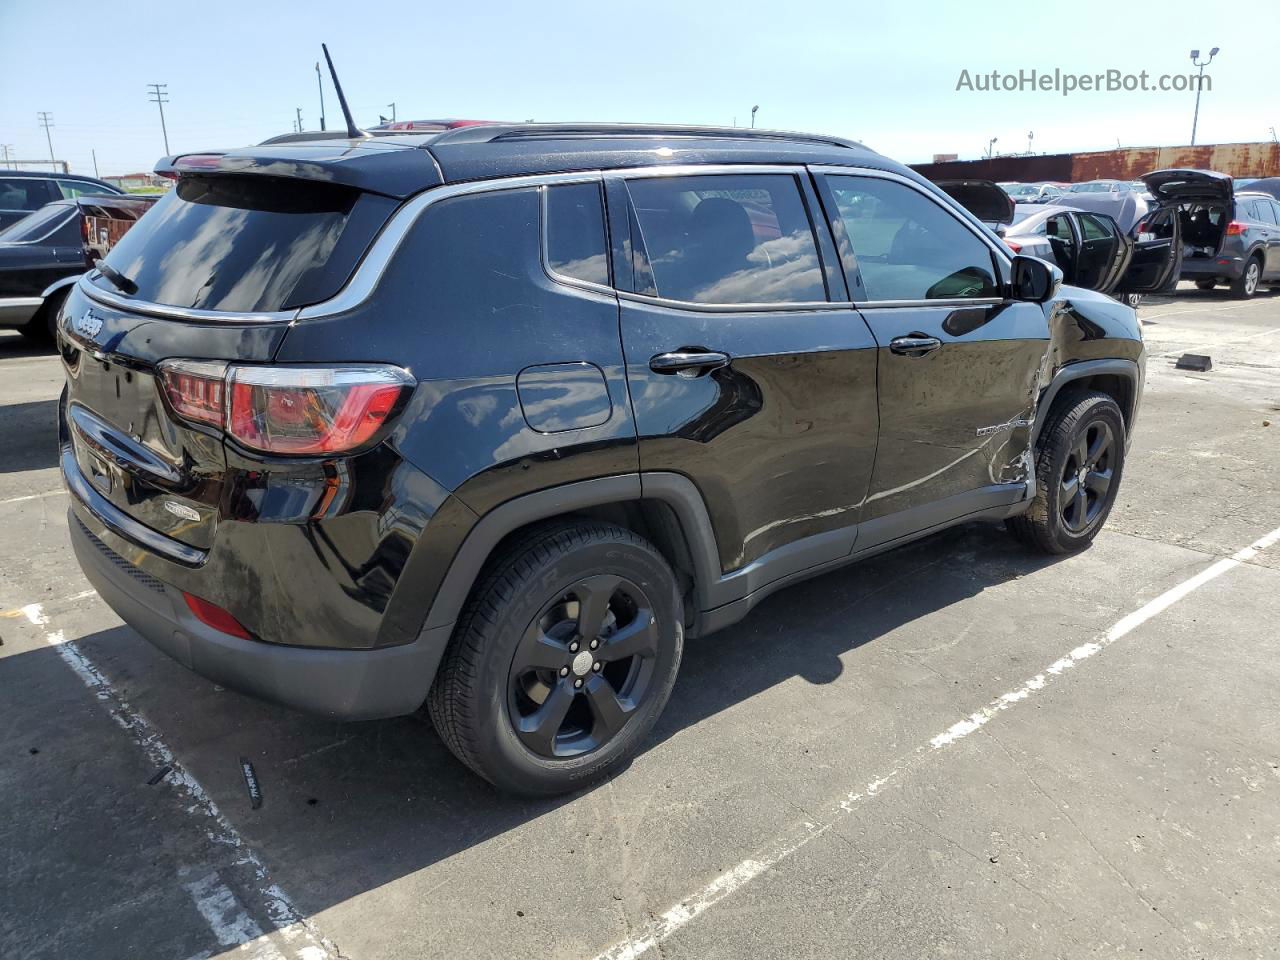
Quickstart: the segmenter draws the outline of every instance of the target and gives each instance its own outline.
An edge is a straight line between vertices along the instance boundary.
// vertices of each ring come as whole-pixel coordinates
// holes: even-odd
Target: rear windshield
[[[313,271],[322,270],[342,233],[359,192],[335,185],[255,176],[195,177],[183,177],[113,248],[105,262],[137,285],[136,299],[172,306],[232,312],[276,311],[285,308],[292,291]],[[104,278],[93,281],[103,288],[118,293]]]
[[[47,205],[38,211],[23,218],[0,232],[0,243],[34,242],[44,239],[63,223],[68,220],[75,207],[69,204],[56,203]]]

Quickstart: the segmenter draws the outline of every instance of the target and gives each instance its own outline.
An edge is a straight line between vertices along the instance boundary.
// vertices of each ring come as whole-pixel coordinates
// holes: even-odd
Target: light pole
[[[1214,47],[1210,51],[1207,59],[1202,62],[1199,60],[1200,52],[1197,48],[1190,51],[1190,57],[1194,65],[1199,67],[1199,78],[1197,82],[1195,107],[1190,145],[1194,147],[1196,140],[1196,131],[1198,123],[1198,115],[1201,91],[1203,84],[1204,69],[1219,52],[1220,48]]]
[[[1032,154],[1032,145],[1034,138],[1034,131],[1029,131],[1027,135],[1028,140],[1027,143],[1027,154],[1030,155]]]
[[[759,108],[758,104],[753,106],[751,109],[751,128],[754,129],[755,125],[756,114]]]
[[[325,119],[323,89],[322,76],[319,64],[317,60],[315,67],[319,92],[320,104],[320,129],[322,132],[326,130],[326,123]]]
[[[167,84],[152,83],[148,85],[151,89],[148,95],[151,101],[157,103],[159,110],[166,156],[170,155],[170,150],[167,138],[167,129],[163,109],[163,104],[169,102],[167,92]]]
[[[998,137],[992,137],[987,144],[987,148],[986,155],[988,159],[992,158],[994,154],[994,146],[998,141]]]

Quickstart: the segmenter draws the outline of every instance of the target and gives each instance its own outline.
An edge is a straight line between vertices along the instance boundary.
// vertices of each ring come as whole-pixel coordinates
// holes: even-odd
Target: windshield
[[[232,312],[281,311],[292,292],[311,270],[323,268],[345,226],[358,191],[329,184],[260,177],[219,176],[215,177],[184,177],[173,190],[160,199],[114,247],[105,262],[137,285],[136,298],[164,305]],[[116,292],[106,281],[96,277],[94,283]]]
[[[1027,184],[1013,184],[1005,187],[1006,192],[1011,196],[1032,196],[1038,194],[1038,188],[1033,185]]]
[[[67,219],[70,212],[75,209],[73,205],[58,203],[48,205],[16,222],[0,232],[0,243],[31,242],[41,240]]]
[[[1034,210],[1016,209],[1012,220],[1010,226],[1019,224],[1031,217],[1043,212],[1043,208]]]

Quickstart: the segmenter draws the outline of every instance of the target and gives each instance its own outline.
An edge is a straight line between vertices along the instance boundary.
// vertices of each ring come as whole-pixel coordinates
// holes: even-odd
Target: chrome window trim
[[[557,283],[593,292],[607,295],[610,300],[616,299],[616,291],[612,286],[588,281],[558,273],[551,265],[549,255],[549,185],[544,184],[538,188],[540,199],[540,256],[542,267],[548,278]],[[602,237],[605,242],[605,251],[607,271],[611,272],[607,226],[603,218],[606,216],[602,177],[596,177],[594,181],[600,191]],[[579,182],[585,183],[593,181],[584,180]]]
[[[860,310],[865,309],[869,310],[887,308],[918,307],[951,307],[955,308],[992,306],[1001,304],[1005,302],[1004,298],[996,297],[987,297],[983,298],[962,298],[862,301],[853,304]]]
[[[227,325],[285,323],[295,320],[298,310],[271,312],[238,312],[178,307],[122,297],[104,290],[91,283],[90,278],[98,271],[92,271],[81,276],[76,285],[87,297],[103,305],[130,312],[170,319],[199,322],[214,322]]]
[[[774,302],[762,303],[704,303],[693,301],[676,300],[624,291],[616,291],[619,299],[677,310],[720,313],[807,312],[829,310],[849,310],[854,306],[851,302],[817,301]]]
[[[7,298],[0,298],[0,308],[14,308],[37,307],[41,306],[45,299],[41,297],[9,297]]]
[[[530,175],[444,185],[427,190],[410,199],[389,218],[345,285],[336,295],[325,301],[301,308],[296,315],[299,321],[335,315],[355,309],[371,296],[401,244],[424,211],[433,204],[459,196],[480,193],[520,189],[555,184],[599,181],[602,173],[596,170],[571,173]]]
[[[354,309],[370,297],[406,235],[425,210],[432,204],[462,195],[563,184],[601,181],[607,178],[630,179],[644,177],[765,173],[799,176],[806,173],[806,165],[726,164],[681,164],[668,166],[598,169],[568,173],[524,175],[434,187],[412,198],[389,219],[343,289],[329,300],[302,308],[296,317],[300,321],[334,315]],[[743,309],[743,305],[702,305],[656,298],[643,298],[664,306],[728,310]],[[562,282],[599,293],[628,298],[641,296],[568,278]],[[762,306],[769,309],[809,309],[805,304],[770,304]],[[824,301],[818,305],[823,307],[842,306]]]

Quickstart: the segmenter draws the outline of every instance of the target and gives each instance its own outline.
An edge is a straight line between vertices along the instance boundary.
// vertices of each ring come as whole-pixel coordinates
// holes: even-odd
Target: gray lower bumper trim
[[[188,610],[179,589],[156,580],[144,583],[129,574],[128,564],[80,522],[74,512],[69,512],[69,527],[74,550],[87,579],[113,610],[152,644],[198,674],[226,687],[307,712],[335,719],[373,719],[413,713],[424,700],[451,632],[451,624],[424,633],[414,644],[374,650],[332,650],[286,646],[228,636],[201,623]]]

